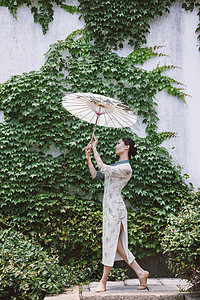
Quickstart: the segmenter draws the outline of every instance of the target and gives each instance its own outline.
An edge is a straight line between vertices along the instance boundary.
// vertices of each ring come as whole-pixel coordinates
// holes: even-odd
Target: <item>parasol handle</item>
[[[100,114],[97,114],[97,116],[94,128],[91,139],[90,143],[91,142],[92,143],[94,136],[95,132],[99,117],[100,117]],[[89,161],[89,155],[88,153],[86,165],[88,165]]]

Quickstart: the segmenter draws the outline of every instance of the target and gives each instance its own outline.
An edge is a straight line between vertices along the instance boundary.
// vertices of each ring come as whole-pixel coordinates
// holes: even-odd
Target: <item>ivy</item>
[[[8,7],[9,10],[16,19],[17,15],[17,10],[19,6],[26,5],[31,8],[35,22],[39,22],[42,27],[43,32],[45,35],[49,27],[49,23],[53,21],[54,11],[54,6],[55,4],[71,14],[76,13],[81,13],[86,24],[86,28],[91,38],[97,43],[105,46],[108,45],[115,48],[119,47],[123,47],[123,43],[126,39],[130,45],[137,48],[146,43],[147,41],[146,37],[150,29],[150,22],[152,22],[154,18],[161,17],[164,13],[169,12],[170,7],[177,0],[142,0],[144,1],[136,0],[115,1],[105,0],[96,0],[92,1],[83,0],[79,0],[79,7],[65,4],[67,3],[63,0],[38,0],[37,2],[32,0],[24,1],[26,0],[0,0],[0,6]],[[188,11],[193,11],[196,7],[198,10],[199,23],[195,31],[199,33],[200,27],[200,4],[198,0],[185,0],[182,4],[182,8]]]
[[[143,0],[145,1],[135,0],[130,1],[128,0],[123,1],[118,0],[114,1],[104,0],[95,0],[91,3],[86,0],[79,0],[80,6],[79,4],[80,11],[86,23],[86,28],[93,39],[99,44],[109,45],[114,48],[123,47],[123,43],[126,39],[130,45],[137,48],[146,43],[147,41],[147,34],[150,33],[150,22],[152,22],[154,18],[161,17],[164,13],[168,12],[172,4],[177,1],[173,0],[161,1],[163,0]],[[193,0],[185,0],[181,7],[188,11],[192,11],[196,7],[200,9],[199,1]],[[200,24],[198,24],[196,31],[197,33],[200,28]],[[198,14],[200,22],[200,10]]]
[[[169,11],[169,8],[174,1],[153,1],[155,0],[147,1],[148,0],[142,1],[137,0],[131,1],[127,0],[123,1],[113,1],[103,0],[105,1],[94,0],[92,5],[86,0],[80,0],[80,11],[82,14],[86,23],[86,28],[97,43],[101,43],[108,44],[112,47],[120,46],[118,47],[123,47],[122,41],[127,40],[131,46],[139,47],[144,43],[146,43],[146,36],[149,31],[149,22],[154,18],[162,15],[164,12]]]
[[[199,33],[200,29],[200,5],[199,1],[192,0],[189,0],[185,1],[182,5],[182,7],[187,11],[191,11],[191,12],[196,8],[198,9],[198,13],[197,13],[199,21],[197,22],[199,22],[195,31],[197,33]],[[199,41],[200,39],[200,33],[197,38],[198,38]],[[200,46],[199,49],[200,51]]]
[[[72,14],[76,12],[78,12],[78,10],[75,6],[67,5],[64,0],[41,0],[35,1],[31,0],[25,1],[27,0],[0,0],[0,6],[6,6],[12,14],[14,18],[17,18],[17,13],[18,7],[22,5],[26,5],[29,7],[31,7],[31,11],[34,17],[34,21],[39,23],[42,27],[43,33],[44,35],[48,31],[49,25],[49,23],[53,21],[54,11],[54,6],[55,4],[59,6],[67,12],[71,13]]]
[[[156,104],[154,99],[158,91],[166,89],[169,94],[174,90],[175,95],[184,101],[184,94],[180,88],[172,86],[174,79],[162,75],[162,71],[170,67],[158,67],[151,71],[146,71],[137,65],[156,56],[156,49],[146,48],[135,50],[126,58],[120,57],[108,48],[104,49],[93,45],[88,40],[88,35],[81,30],[70,35],[63,41],[59,41],[51,46],[47,54],[47,61],[40,71],[34,71],[11,77],[8,81],[1,85],[0,94],[0,109],[4,111],[5,122],[0,125],[0,197],[1,217],[14,228],[35,239],[46,249],[54,249],[59,256],[61,263],[75,265],[79,258],[79,268],[90,268],[94,261],[99,267],[101,256],[101,228],[102,218],[100,202],[103,196],[103,181],[92,181],[85,163],[85,157],[84,148],[90,138],[93,126],[76,118],[62,108],[61,101],[67,91],[89,91],[108,95],[117,98],[131,106],[142,116],[147,125],[146,130],[148,134],[146,138],[141,138],[127,129],[96,128],[99,139],[99,152],[105,162],[109,164],[113,162],[113,152],[114,146],[120,137],[127,135],[132,137],[138,145],[138,155],[132,163],[133,176],[123,193],[124,200],[136,209],[129,214],[131,219],[129,232],[131,239],[132,251],[140,257],[162,251],[160,245],[160,239],[157,233],[163,231],[166,224],[167,217],[172,213],[176,214],[184,205],[184,201],[191,202],[192,191],[184,182],[179,169],[173,166],[171,158],[166,149],[160,146],[161,141],[169,137],[173,137],[173,133],[156,133],[156,122],[158,118],[155,108]],[[149,212],[145,227],[141,232],[140,220],[144,219],[147,211]],[[57,150],[57,156],[47,155],[48,150],[53,147]],[[91,275],[98,277],[100,269],[97,267]],[[139,238],[133,240],[135,233]],[[147,229],[147,235],[142,234]]]
[[[85,92],[89,91],[94,93],[107,95],[111,97],[117,98],[134,109],[138,115],[143,116],[143,123],[147,124],[146,132],[154,132],[157,127],[156,123],[158,119],[157,113],[155,109],[156,105],[155,98],[157,91],[165,90],[170,94],[175,96],[183,100],[185,95],[180,87],[180,83],[171,78],[162,75],[162,72],[172,67],[166,66],[157,67],[151,71],[147,71],[134,65],[139,64],[143,65],[145,61],[158,55],[153,48],[143,48],[139,50],[135,50],[126,57],[121,57],[108,48],[96,47],[88,42],[88,36],[81,29],[68,36],[64,41],[59,41],[49,47],[50,49],[47,54],[48,59],[45,66],[57,68],[65,76],[65,80],[67,91],[80,92]],[[75,34],[82,35],[77,39]]]

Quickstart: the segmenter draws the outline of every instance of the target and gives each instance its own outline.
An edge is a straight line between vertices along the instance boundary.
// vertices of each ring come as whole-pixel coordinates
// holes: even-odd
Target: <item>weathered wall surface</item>
[[[0,53],[1,61],[0,66],[1,70],[0,75],[0,82],[4,82],[12,75],[19,74],[33,70],[39,70],[45,61],[44,53],[48,51],[50,45],[58,40],[63,39],[74,30],[84,27],[84,22],[77,19],[80,16],[76,14],[73,15],[66,12],[58,7],[55,7],[54,22],[51,22],[49,26],[49,30],[46,35],[43,35],[41,27],[39,23],[34,23],[33,16],[29,8],[23,6],[18,9],[17,20],[14,19],[6,7],[0,7]],[[75,1],[71,1],[72,5],[77,3]]]
[[[200,187],[200,120],[199,116],[200,108],[200,51],[197,50],[200,45],[197,39],[197,35],[195,31],[198,23],[197,10],[192,13],[186,13],[181,7],[178,3],[173,6],[169,15],[153,23],[151,27],[151,33],[149,37],[149,45],[165,45],[164,52],[169,56],[164,59],[165,63],[174,65],[180,68],[171,71],[171,76],[184,84],[185,84],[185,92],[190,95],[186,99],[186,104],[172,97],[167,96],[165,92],[157,96],[159,105],[158,110],[160,120],[159,125],[159,130],[174,131],[177,133],[177,138],[169,140],[164,144],[172,155],[176,163],[183,167],[183,173],[190,175],[189,181],[191,181],[196,187]]]
[[[181,7],[181,3],[177,3],[171,7],[170,14],[166,14],[161,18],[154,20],[151,25],[151,32],[148,37],[148,46],[165,46],[158,51],[166,54],[166,56],[153,59],[146,63],[143,67],[149,70],[156,66],[159,62],[160,65],[167,64],[178,66],[179,68],[168,71],[165,73],[185,84],[186,91],[191,97],[186,98],[187,105],[164,92],[157,94],[159,120],[159,131],[172,131],[177,133],[177,137],[162,143],[169,151],[173,158],[175,163],[180,165],[183,169],[183,173],[187,173],[190,177],[189,179],[196,187],[200,187],[200,120],[200,54],[198,47],[197,35],[195,31],[198,22],[197,11],[190,12],[186,13]],[[49,49],[49,45],[57,41],[65,38],[68,34],[77,29],[84,27],[84,20],[79,20],[77,14],[72,15],[57,7],[55,9],[54,22],[50,23],[49,30],[44,36],[40,25],[34,23],[32,14],[28,8],[24,6],[18,9],[17,20],[13,19],[7,8],[0,7],[0,83],[6,81],[11,75],[20,74],[34,70],[39,70],[45,61],[44,53]],[[139,122],[133,130],[142,135],[144,134],[144,129]],[[131,50],[127,45],[123,50],[117,53],[124,56],[128,54]],[[4,116],[0,113],[0,122]],[[70,3],[76,4],[75,0]]]

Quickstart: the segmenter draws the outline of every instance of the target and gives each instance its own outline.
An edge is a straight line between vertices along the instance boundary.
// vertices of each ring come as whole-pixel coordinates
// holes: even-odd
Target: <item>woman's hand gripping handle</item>
[[[91,151],[92,149],[92,145],[91,140],[88,145],[85,147],[85,151],[87,160],[86,164],[88,165]]]

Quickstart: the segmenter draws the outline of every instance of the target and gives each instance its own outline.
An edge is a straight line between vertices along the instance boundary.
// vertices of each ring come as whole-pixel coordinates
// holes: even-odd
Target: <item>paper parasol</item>
[[[62,103],[63,107],[69,111],[69,112],[82,120],[95,124],[93,132],[92,137],[93,138],[97,124],[98,126],[113,127],[118,128],[129,127],[134,124],[137,120],[137,116],[133,109],[119,101],[115,99],[101,95],[89,93],[68,93],[63,99]]]

